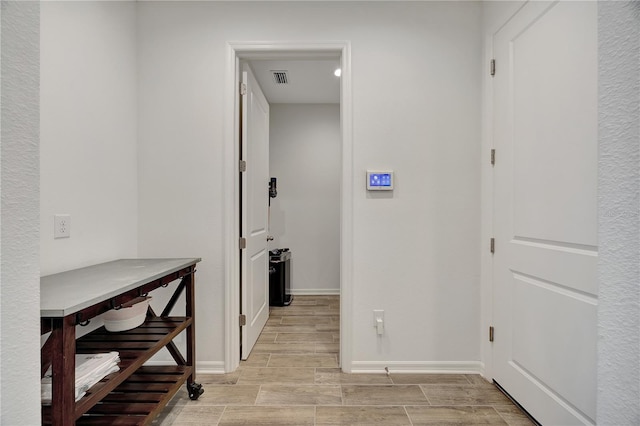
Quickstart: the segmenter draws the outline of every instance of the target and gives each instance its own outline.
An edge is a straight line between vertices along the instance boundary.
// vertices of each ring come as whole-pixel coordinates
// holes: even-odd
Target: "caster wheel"
[[[194,382],[195,383],[187,383],[187,389],[189,396],[190,400],[197,400],[204,392],[204,388],[203,390],[202,385]]]

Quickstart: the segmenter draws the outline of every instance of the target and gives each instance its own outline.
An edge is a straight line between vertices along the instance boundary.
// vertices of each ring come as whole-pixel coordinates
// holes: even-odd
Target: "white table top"
[[[133,289],[199,262],[201,258],[184,258],[182,259],[122,259],[42,277],[40,283],[41,317],[62,317],[72,314],[92,305]]]

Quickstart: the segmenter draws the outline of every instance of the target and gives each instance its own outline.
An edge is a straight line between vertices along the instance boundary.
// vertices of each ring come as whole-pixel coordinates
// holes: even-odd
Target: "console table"
[[[185,381],[190,399],[197,399],[203,391],[202,386],[195,382],[195,335],[194,302],[195,265],[201,258],[182,259],[124,259],[42,277],[40,286],[41,294],[41,334],[51,332],[41,351],[41,377],[52,367],[52,403],[42,407],[43,424],[63,425],[149,425]],[[180,283],[159,316],[149,307],[145,322],[137,328],[122,332],[107,332],[103,326],[76,340],[76,325],[86,325],[95,317],[111,309],[116,309],[132,299],[145,295],[178,279]],[[94,386],[79,400],[75,402],[75,353],[96,353],[118,351],[120,356],[119,371],[111,374]],[[142,365],[163,347],[167,348],[176,365],[164,366]],[[186,295],[185,317],[169,316],[183,291]],[[172,340],[183,331],[186,335],[186,360]]]

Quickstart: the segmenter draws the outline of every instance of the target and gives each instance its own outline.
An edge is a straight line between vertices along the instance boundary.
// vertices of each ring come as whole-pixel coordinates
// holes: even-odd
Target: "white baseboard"
[[[196,374],[224,374],[226,373],[225,369],[225,365],[224,361],[205,361],[201,362],[196,362]]]
[[[204,361],[202,362],[196,362],[196,374],[225,374],[224,361]],[[150,360],[143,365],[154,366],[176,366],[175,362],[166,360]]]
[[[385,373],[387,368],[390,373],[437,373],[460,374],[481,374],[483,369],[481,361],[353,361],[351,365],[351,373]]]
[[[480,375],[486,378],[487,378],[487,374],[486,367],[484,362],[480,362],[480,372],[479,370]]]
[[[290,289],[290,294],[294,295],[340,295],[340,288],[334,289]]]

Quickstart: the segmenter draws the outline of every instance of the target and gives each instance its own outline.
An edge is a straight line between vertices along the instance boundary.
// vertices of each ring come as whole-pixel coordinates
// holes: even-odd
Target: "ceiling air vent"
[[[273,77],[276,84],[279,85],[283,84],[287,84],[289,83],[288,78],[288,72],[284,70],[272,71]]]

